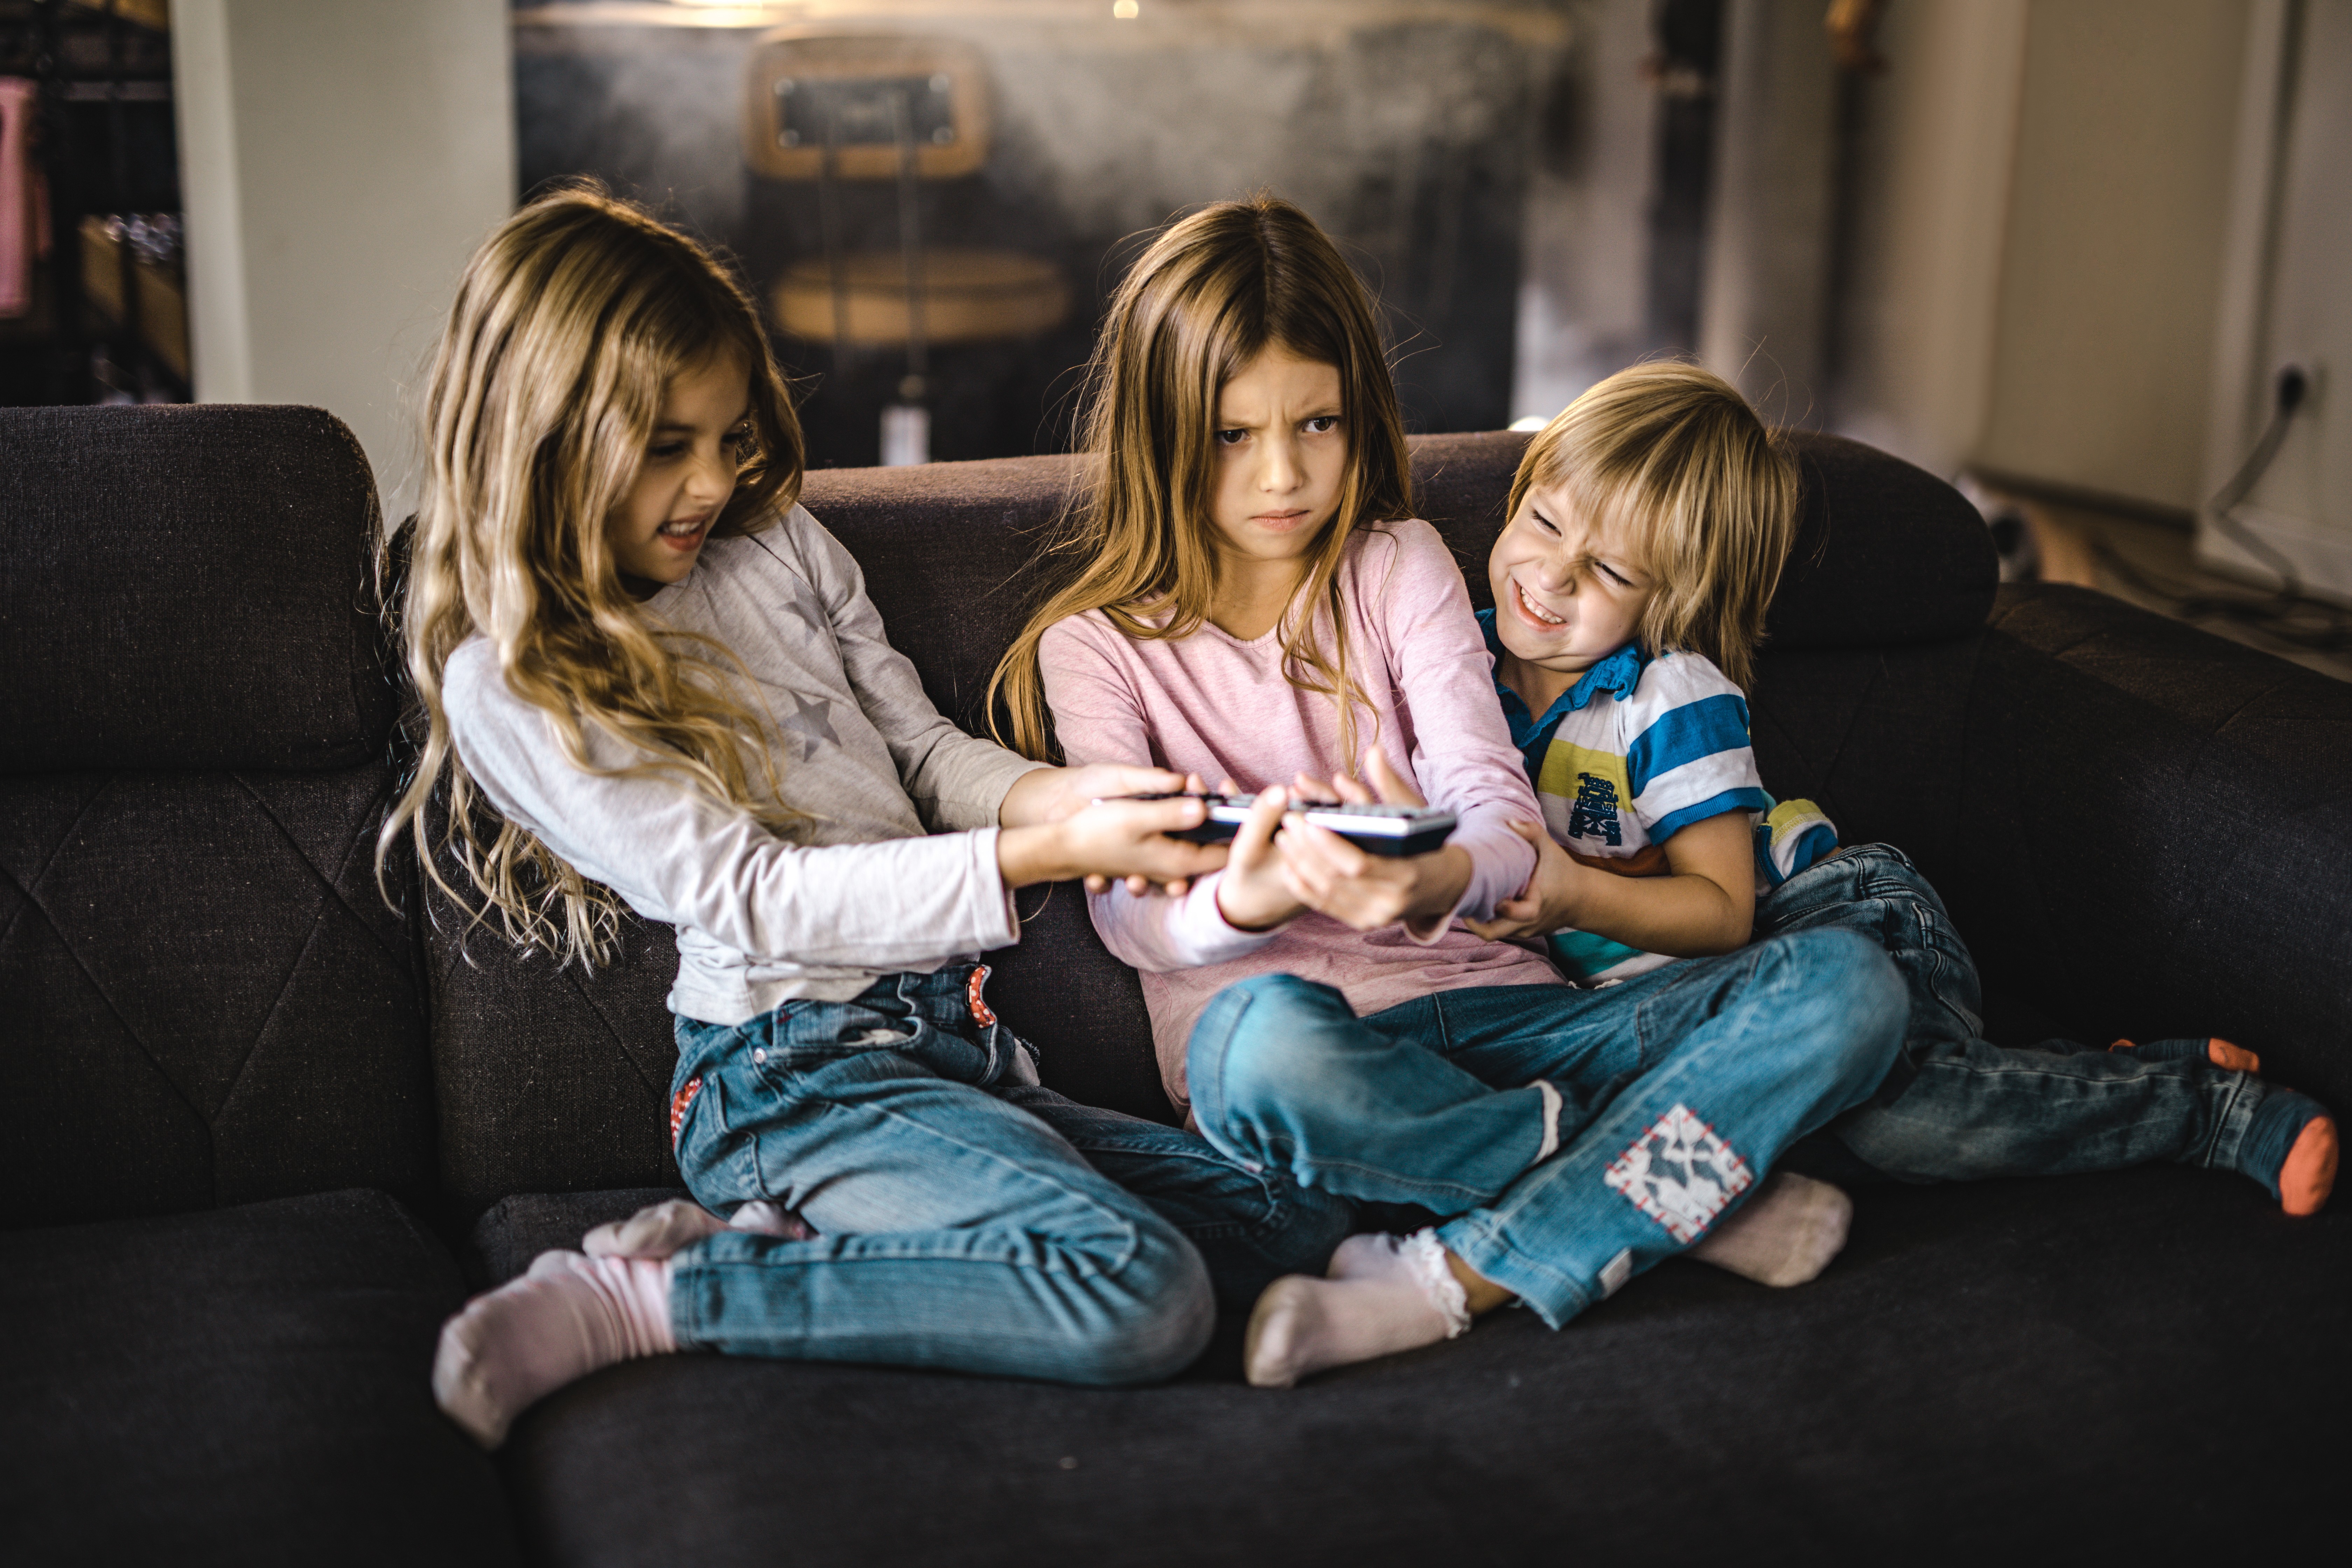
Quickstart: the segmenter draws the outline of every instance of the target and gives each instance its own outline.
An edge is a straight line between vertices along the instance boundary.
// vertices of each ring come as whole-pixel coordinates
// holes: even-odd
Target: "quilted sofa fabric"
[[[341,422],[318,409],[184,405],[134,410],[67,407],[10,411],[0,473],[0,668],[10,674],[0,700],[0,773],[106,768],[256,768],[305,770],[349,766],[378,757],[397,703],[378,653],[369,593],[374,487],[363,453]]]
[[[317,409],[10,410],[0,454],[0,1089],[12,1120],[0,1156],[14,1226],[204,1207],[358,1184],[430,1195],[433,1103],[412,928],[376,889],[373,839],[394,778],[385,756],[395,705],[370,605],[373,479],[347,429]],[[405,907],[406,871],[395,861],[389,888]]]

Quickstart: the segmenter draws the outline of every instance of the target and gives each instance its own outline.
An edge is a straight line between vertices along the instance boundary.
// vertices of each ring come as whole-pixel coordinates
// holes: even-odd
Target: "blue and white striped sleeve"
[[[1651,842],[1661,843],[1696,822],[1735,811],[1769,811],[1774,803],[1763,788],[1751,747],[1748,708],[1738,688],[1705,658],[1684,651],[1662,655],[1646,668],[1626,714],[1628,781],[1633,815]]]

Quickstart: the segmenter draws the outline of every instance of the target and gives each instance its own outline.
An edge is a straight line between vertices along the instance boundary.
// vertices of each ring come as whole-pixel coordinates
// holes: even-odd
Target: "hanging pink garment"
[[[32,121],[37,84],[22,78],[0,78],[0,318],[20,317],[31,309],[33,268],[36,244],[36,195],[31,150]]]

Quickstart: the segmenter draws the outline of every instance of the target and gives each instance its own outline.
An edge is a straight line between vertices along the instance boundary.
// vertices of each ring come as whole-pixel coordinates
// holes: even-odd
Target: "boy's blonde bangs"
[[[1755,650],[1763,640],[1765,616],[1793,540],[1798,494],[1797,468],[1784,444],[1733,386],[1699,367],[1678,361],[1637,365],[1601,382],[1558,416],[1532,440],[1514,476],[1507,516],[1515,520],[1535,488],[1556,491],[1579,516],[1621,538],[1655,585],[1634,635],[1652,655],[1675,647],[1702,654],[1744,689],[1752,685]]]

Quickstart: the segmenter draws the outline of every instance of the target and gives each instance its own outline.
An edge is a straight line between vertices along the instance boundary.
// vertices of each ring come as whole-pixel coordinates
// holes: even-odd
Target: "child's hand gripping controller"
[[[1294,802],[1293,813],[1373,854],[1397,858],[1427,854],[1444,846],[1457,824],[1454,812],[1440,807],[1375,804],[1318,804]],[[1190,797],[1204,800],[1208,818],[1199,826],[1169,836],[1198,843],[1227,842],[1234,838],[1248,815],[1255,796],[1205,794]],[[1182,798],[1177,794],[1133,796],[1138,799]]]

